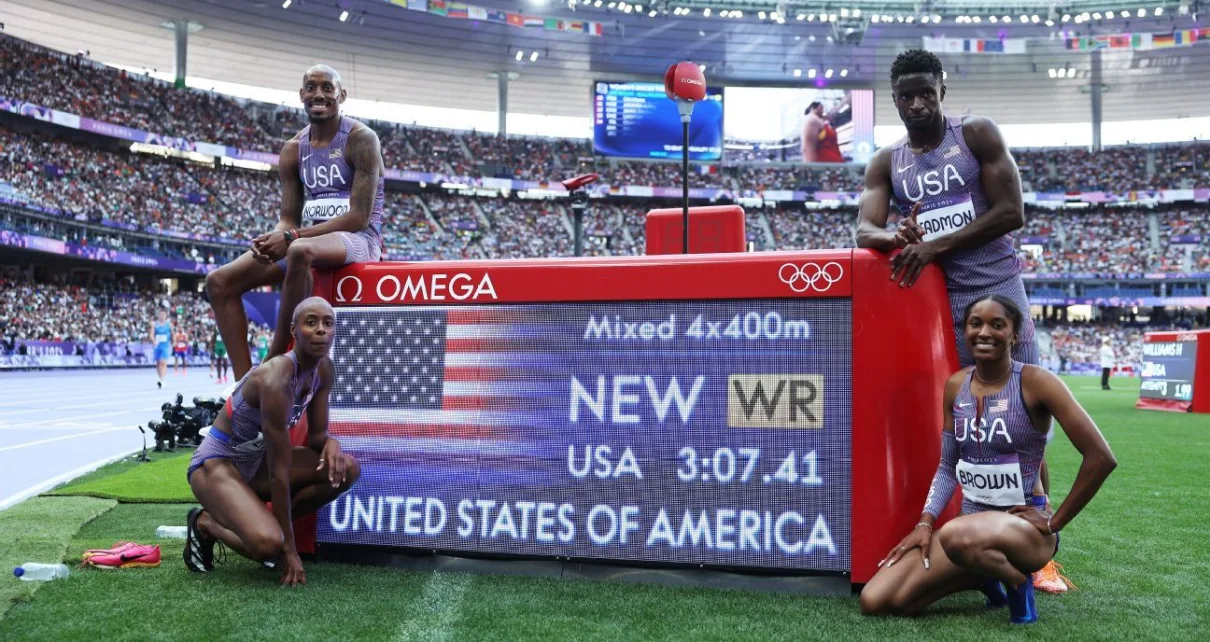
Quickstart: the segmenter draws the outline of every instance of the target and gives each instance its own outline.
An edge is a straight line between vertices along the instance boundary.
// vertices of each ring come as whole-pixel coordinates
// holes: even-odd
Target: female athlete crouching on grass
[[[945,385],[942,458],[918,525],[879,564],[880,570],[860,594],[861,609],[868,614],[914,615],[948,594],[982,588],[990,606],[1009,605],[1012,623],[1029,623],[1037,620],[1030,574],[1042,568],[1058,550],[1060,530],[1089,502],[1116,465],[1115,457],[1095,424],[1059,378],[1047,370],[1013,361],[1010,350],[1022,325],[1021,311],[1007,298],[995,295],[973,302],[964,313],[965,338],[975,358],[975,366],[955,373]],[[1046,512],[1046,497],[1024,492],[1034,487],[1053,418],[1057,420],[1084,458],[1071,491],[1055,513]],[[945,524],[933,538],[932,523],[945,507],[959,484],[963,487],[962,515]]]
[[[290,328],[296,345],[292,351],[274,358],[249,371],[236,386],[207,437],[195,452],[187,473],[191,489],[203,507],[189,510],[184,562],[192,572],[210,572],[213,568],[213,551],[216,540],[257,562],[280,558],[282,584],[305,583],[305,575],[295,545],[291,522],[297,516],[310,513],[334,500],[356,482],[361,470],[353,457],[342,452],[338,441],[327,436],[329,395],[333,380],[333,365],[328,356],[336,320],[330,304],[315,296],[298,304]],[[288,432],[307,411],[308,437],[307,447],[292,448]],[[272,513],[264,502],[272,500]]]

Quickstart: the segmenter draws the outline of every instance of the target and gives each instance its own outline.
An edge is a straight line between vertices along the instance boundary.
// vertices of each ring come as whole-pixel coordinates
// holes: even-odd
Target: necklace
[[[997,379],[992,381],[988,381],[982,378],[979,374],[977,367],[974,371],[974,375],[977,380],[982,383],[986,385],[993,385],[998,383],[1002,381],[1008,377],[1012,372],[1011,361],[1010,366],[1007,370],[1004,375]]]

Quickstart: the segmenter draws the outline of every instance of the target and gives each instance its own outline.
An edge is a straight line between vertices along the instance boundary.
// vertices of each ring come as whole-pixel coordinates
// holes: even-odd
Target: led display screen
[[[594,150],[601,155],[635,158],[681,159],[683,144],[682,125],[676,103],[667,97],[662,84],[596,82],[593,96]],[[695,104],[689,129],[689,159],[697,161],[716,161],[721,159],[723,144],[723,93],[717,89],[708,87],[706,99]]]
[[[850,568],[851,395],[852,313],[848,297],[768,300],[364,307],[340,307],[332,356],[338,374],[330,397],[331,432],[363,466],[359,483],[319,514],[319,542],[528,556],[842,572]]]
[[[1145,343],[1143,347],[1142,379],[1140,389],[1140,398],[1164,399],[1188,402],[1192,400],[1197,344],[1195,340],[1181,341]]]

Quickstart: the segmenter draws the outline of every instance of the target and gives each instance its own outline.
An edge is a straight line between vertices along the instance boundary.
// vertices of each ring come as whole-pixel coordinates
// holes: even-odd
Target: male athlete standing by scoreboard
[[[947,117],[942,108],[946,88],[941,60],[926,50],[908,50],[898,55],[891,67],[893,101],[908,134],[893,145],[877,150],[866,168],[865,183],[859,206],[856,246],[884,251],[903,249],[892,261],[891,280],[899,280],[900,287],[911,287],[928,264],[939,260],[945,272],[960,366],[972,366],[975,362],[964,338],[961,314],[971,302],[997,293],[1009,298],[1026,314],[1018,343],[1013,347],[1013,360],[1038,366],[1039,356],[1018,257],[1010,233],[1024,226],[1022,189],[1018,169],[997,126],[989,119],[977,116]],[[885,230],[892,199],[907,216],[896,231]],[[1043,462],[1041,478],[1045,493],[1049,491],[1048,472]],[[1050,576],[1054,570],[1050,564],[1040,574]]]

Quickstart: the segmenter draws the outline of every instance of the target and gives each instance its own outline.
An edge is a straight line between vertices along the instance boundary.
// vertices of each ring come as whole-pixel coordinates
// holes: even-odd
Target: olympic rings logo
[[[841,280],[843,276],[843,268],[838,262],[828,262],[822,266],[813,262],[808,262],[800,266],[790,263],[783,264],[779,269],[779,279],[790,287],[793,292],[800,293],[812,290],[819,292],[826,292],[834,284]]]

